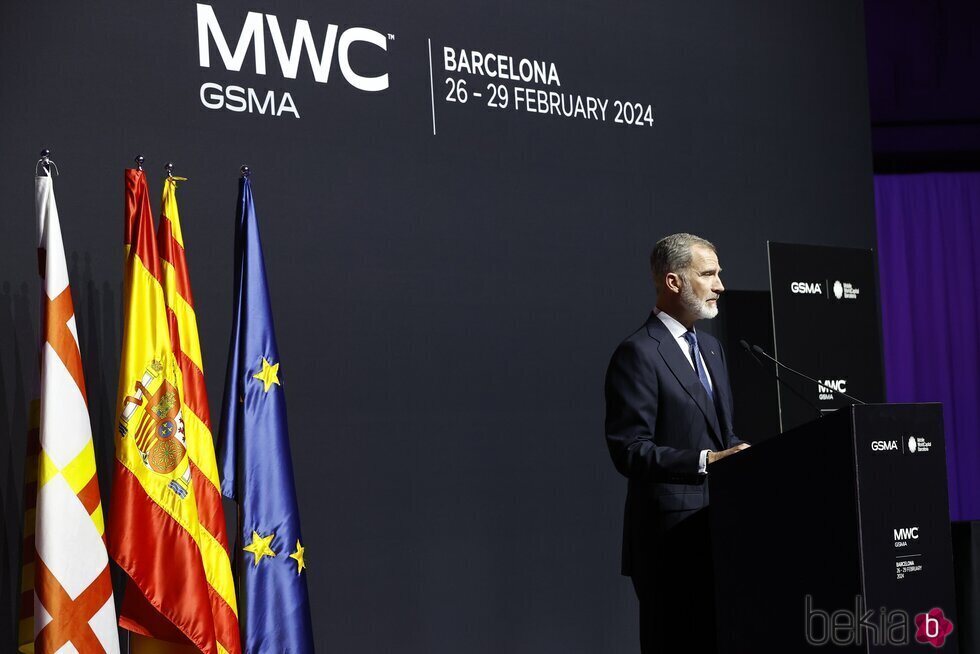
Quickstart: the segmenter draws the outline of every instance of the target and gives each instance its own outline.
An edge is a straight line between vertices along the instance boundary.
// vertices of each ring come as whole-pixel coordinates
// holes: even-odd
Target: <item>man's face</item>
[[[718,313],[717,301],[724,288],[720,278],[721,270],[717,255],[712,249],[701,245],[693,245],[692,250],[692,260],[689,269],[683,274],[684,282],[681,289],[681,301],[685,308],[698,319],[710,319],[716,317]]]

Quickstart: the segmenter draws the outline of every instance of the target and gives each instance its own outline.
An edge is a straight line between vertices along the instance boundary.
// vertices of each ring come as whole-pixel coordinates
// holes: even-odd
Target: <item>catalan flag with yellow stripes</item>
[[[117,411],[116,460],[109,526],[110,553],[128,576],[119,623],[125,629],[151,639],[189,645],[206,654],[241,653],[235,594],[220,499],[220,486],[211,435],[198,338],[175,196],[176,178],[167,178],[159,241],[155,235],[146,179],[143,170],[125,171],[125,269],[123,306],[124,320]]]
[[[25,559],[32,558],[23,576],[25,595],[30,592],[33,610],[22,612],[20,651],[50,654],[57,652],[119,653],[119,644],[102,509],[84,378],[65,254],[51,176],[35,177],[39,267],[42,279],[39,398],[36,436],[27,454],[37,464],[27,471],[26,481],[33,486],[36,509],[26,517]]]
[[[212,590],[210,595],[218,645],[231,653],[240,651],[239,626],[220,481],[213,442],[210,413],[205,384],[199,335],[176,196],[177,185],[183,178],[168,176],[164,184],[162,208],[157,235],[172,346],[183,376],[184,426],[200,525],[202,529],[202,554],[206,575]]]

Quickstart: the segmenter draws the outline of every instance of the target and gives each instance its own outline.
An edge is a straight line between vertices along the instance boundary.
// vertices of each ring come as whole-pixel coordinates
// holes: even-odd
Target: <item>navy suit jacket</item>
[[[721,451],[742,442],[734,435],[732,424],[733,404],[724,352],[718,340],[703,331],[697,332],[701,353],[712,381],[715,398],[713,402],[699,380],[696,372],[665,325],[655,314],[651,314],[646,324],[623,341],[612,356],[606,376],[606,441],[616,469],[629,479],[625,510],[622,564],[622,574],[633,576],[655,574],[658,550],[666,530],[708,504],[708,476],[697,473],[701,450]]]

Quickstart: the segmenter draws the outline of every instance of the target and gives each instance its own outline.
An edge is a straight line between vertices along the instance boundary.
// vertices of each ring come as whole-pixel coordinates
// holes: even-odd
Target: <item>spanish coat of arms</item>
[[[176,473],[169,487],[182,498],[186,496],[190,481],[190,467],[186,457],[187,449],[180,395],[174,374],[175,364],[168,371],[160,361],[152,360],[147,365],[141,379],[135,382],[133,394],[125,397],[118,427],[123,437],[131,436],[144,465],[153,472],[165,475]]]

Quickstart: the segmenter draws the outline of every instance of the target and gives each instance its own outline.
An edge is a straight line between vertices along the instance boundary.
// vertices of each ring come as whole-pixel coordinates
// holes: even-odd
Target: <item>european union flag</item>
[[[275,335],[261,243],[247,168],[243,168],[237,208],[234,314],[223,402],[219,463],[221,470],[223,495],[239,502],[239,605],[244,651],[250,654],[278,653],[303,654],[314,652],[304,555],[305,546],[301,532],[289,443],[283,382],[287,369],[281,366]]]

